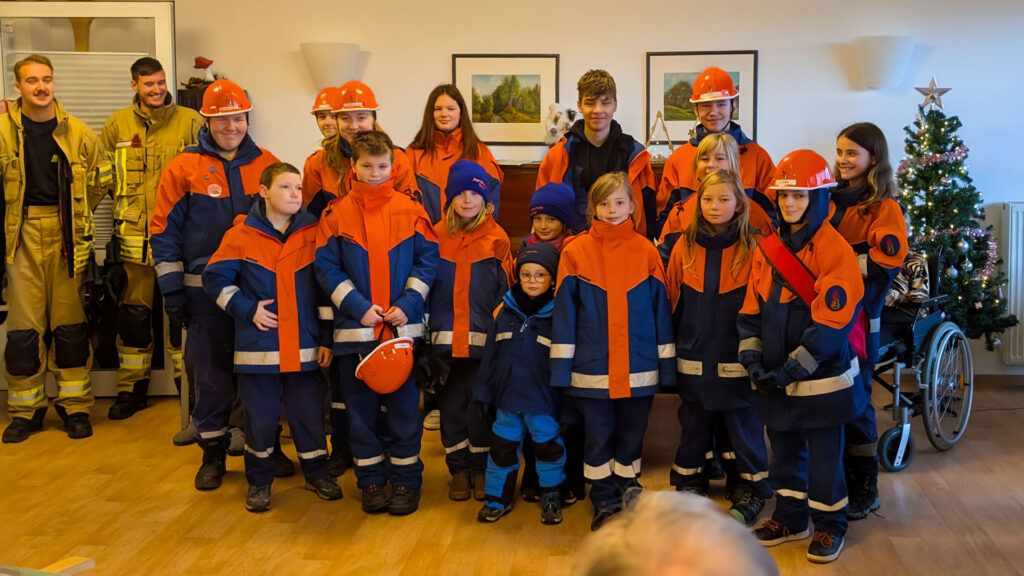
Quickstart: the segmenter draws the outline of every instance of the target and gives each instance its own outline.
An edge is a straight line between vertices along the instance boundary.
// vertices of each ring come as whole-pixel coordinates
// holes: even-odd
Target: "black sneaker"
[[[591,531],[596,531],[614,517],[617,513],[621,511],[621,508],[595,508],[593,513],[592,522],[590,527]]]
[[[396,486],[388,506],[388,511],[391,516],[403,516],[415,512],[418,508],[420,497],[420,491],[415,489],[404,486]]]
[[[362,490],[362,510],[366,513],[370,514],[383,512],[388,509],[389,499],[384,487],[374,484],[372,484]]]
[[[249,512],[258,513],[270,510],[271,489],[270,485],[262,486],[249,485],[246,500],[246,508]]]
[[[67,416],[65,420],[65,427],[68,438],[75,439],[81,439],[93,436],[93,432],[88,413],[75,413]]]
[[[879,509],[880,505],[880,500],[877,485],[877,478],[873,478],[869,476],[862,476],[849,479],[848,483],[849,497],[849,501],[846,514],[849,520],[859,520],[865,518],[873,511]]]
[[[765,500],[754,495],[750,490],[738,489],[736,492],[736,498],[729,510],[730,514],[746,526],[751,526],[765,507]]]
[[[787,527],[773,519],[769,519],[760,527],[754,530],[754,534],[763,546],[768,547],[776,546],[785,542],[803,539],[808,537],[809,533],[807,527],[800,531],[792,531]]]
[[[108,409],[108,418],[111,420],[121,420],[126,419],[148,406],[146,398],[140,398],[131,392],[118,392],[114,404]]]
[[[487,503],[478,512],[477,518],[478,522],[485,523],[493,523],[498,521],[502,517],[507,514],[512,510],[512,506],[504,507],[500,507],[500,504],[495,504]]]
[[[24,442],[31,434],[42,430],[42,421],[33,419],[18,417],[14,417],[11,422],[5,429],[2,435],[2,442],[8,444]]]
[[[812,541],[808,549],[807,557],[811,562],[820,563],[829,563],[838,559],[844,544],[844,535],[838,534],[833,534],[823,531],[815,531]]]
[[[523,501],[526,502],[533,503],[540,502],[540,491],[538,486],[521,486],[521,496]]]
[[[720,480],[726,477],[725,471],[718,456],[717,456],[706,461],[706,475],[709,480]]]
[[[547,525],[556,525],[562,523],[562,505],[561,490],[557,488],[546,490],[541,494],[541,523]]]
[[[328,473],[331,478],[337,478],[342,476],[345,472],[353,467],[354,463],[352,455],[348,451],[334,449],[328,459]]]
[[[692,485],[688,485],[686,486],[676,486],[675,489],[677,492],[681,492],[690,493],[699,496],[704,497],[708,497],[708,488],[706,485],[702,486]]]
[[[307,480],[304,487],[305,489],[316,493],[320,499],[330,501],[337,500],[343,498],[343,492],[340,486],[333,480],[327,477],[311,480]]]

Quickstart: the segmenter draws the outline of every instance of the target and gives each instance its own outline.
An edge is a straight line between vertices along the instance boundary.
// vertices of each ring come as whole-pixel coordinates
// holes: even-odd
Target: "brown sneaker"
[[[468,499],[472,496],[470,476],[468,472],[456,472],[452,477],[449,492],[449,498],[454,501],[463,501]]]

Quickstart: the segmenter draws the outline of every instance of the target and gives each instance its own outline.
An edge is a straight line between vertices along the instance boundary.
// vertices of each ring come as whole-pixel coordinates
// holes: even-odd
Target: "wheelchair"
[[[874,381],[892,393],[893,402],[883,410],[891,410],[894,425],[879,436],[877,450],[881,467],[890,472],[897,472],[906,468],[915,457],[914,440],[910,432],[910,417],[921,414],[928,440],[938,451],[948,451],[962,437],[967,426],[972,406],[974,383],[973,359],[967,338],[956,324],[947,320],[941,306],[949,300],[949,295],[938,294],[942,252],[926,258],[929,277],[929,297],[923,301],[914,315],[892,308],[885,308],[881,318],[879,358],[873,374]],[[916,386],[910,386],[909,394],[904,388],[900,377],[904,368],[910,368],[916,376]],[[893,382],[888,382],[880,377],[891,369]]]

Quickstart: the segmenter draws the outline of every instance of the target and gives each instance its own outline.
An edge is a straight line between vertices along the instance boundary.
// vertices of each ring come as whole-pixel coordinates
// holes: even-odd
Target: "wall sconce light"
[[[861,66],[862,74],[866,86],[871,89],[890,88],[900,85],[907,72],[914,46],[914,38],[907,36],[866,36],[854,38],[854,48]]]
[[[360,54],[360,49],[358,45],[350,43],[322,42],[300,43],[300,49],[310,71],[315,90],[319,90],[327,86],[338,86],[349,80],[354,79],[358,66]]]

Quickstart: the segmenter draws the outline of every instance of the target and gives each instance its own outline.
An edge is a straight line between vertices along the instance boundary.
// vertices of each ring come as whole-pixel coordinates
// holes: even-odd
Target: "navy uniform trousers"
[[[306,479],[310,481],[327,477],[327,450],[322,416],[325,384],[321,373],[317,369],[312,371],[280,374],[238,374],[238,385],[245,412],[245,452],[244,456],[246,475],[249,485],[266,486],[273,482],[276,466],[272,456],[274,450],[282,402],[285,407],[290,428],[300,463]]]
[[[595,508],[604,509],[619,509],[623,504],[623,497],[628,489],[640,487],[638,480],[640,474],[642,447],[653,396],[616,399],[574,398],[583,418],[585,434],[584,451],[584,477],[591,485],[590,498]]]
[[[843,425],[831,427],[806,429],[776,430],[768,427],[768,435],[773,451],[769,480],[776,495],[776,508],[772,518],[793,532],[800,532],[807,528],[809,515],[816,531],[824,531],[834,535],[846,534],[847,525],[846,510],[848,499],[842,460],[844,442]]]
[[[384,486],[389,480],[393,487],[401,486],[418,490],[422,484],[423,464],[419,457],[421,443],[422,429],[419,411],[419,391],[411,375],[398,390],[389,394],[379,394],[355,377],[355,370],[360,360],[358,353],[337,356],[336,364],[342,400],[346,404],[349,423],[349,441],[354,462],[358,488],[364,489],[371,485]],[[380,431],[378,421],[382,409],[386,411],[386,439]]]

